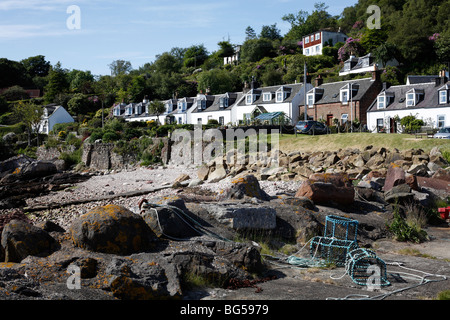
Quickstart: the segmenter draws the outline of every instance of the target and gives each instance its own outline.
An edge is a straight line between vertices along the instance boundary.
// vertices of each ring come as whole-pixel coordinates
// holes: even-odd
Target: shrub
[[[424,124],[423,120],[419,119],[417,119],[414,115],[410,115],[405,117],[400,120],[401,125],[404,127],[406,133],[411,133],[420,130],[421,128]]]
[[[408,242],[421,243],[427,239],[427,233],[422,229],[421,224],[419,220],[413,217],[406,220],[400,215],[398,206],[396,205],[394,209],[394,218],[392,222],[387,227],[394,235],[396,240],[402,242]]]
[[[106,143],[117,141],[121,138],[120,137],[116,132],[109,130],[108,130],[103,134],[102,139],[102,141]]]

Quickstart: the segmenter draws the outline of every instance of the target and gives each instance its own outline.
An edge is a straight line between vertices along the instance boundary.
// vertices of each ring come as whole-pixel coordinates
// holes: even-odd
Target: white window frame
[[[348,114],[342,114],[341,117],[341,124],[346,124],[344,123],[348,122]]]
[[[318,40],[320,40],[320,33],[316,33],[315,38],[316,42]]]
[[[246,97],[246,103],[247,105],[251,105],[253,102],[253,94],[248,94]]]
[[[340,94],[340,100],[342,104],[347,105],[349,103],[350,91],[349,89],[341,89]],[[344,101],[344,96],[346,96],[346,101]]]
[[[310,53],[308,52],[310,52],[309,48],[306,48],[305,51],[305,55],[309,55]]]
[[[314,97],[315,95],[314,93],[311,93],[307,94],[307,104],[309,108],[313,108],[314,106],[315,101]]]
[[[272,93],[268,92],[264,93],[263,94],[263,101],[266,102],[271,101],[272,99]]]
[[[220,107],[223,108],[227,108],[228,106],[228,98],[224,97],[220,99]]]
[[[316,53],[320,53],[321,51],[321,45],[316,45]]]
[[[415,106],[416,104],[416,94],[414,93],[407,93],[406,96],[406,104],[408,107],[411,106]],[[412,99],[411,97],[412,95]]]
[[[448,102],[448,94],[447,90],[442,90],[440,91],[439,92],[439,104],[447,104]]]
[[[308,44],[309,42],[309,36],[305,37],[305,44]]]
[[[440,114],[442,115],[437,115],[437,127],[440,128],[444,127],[445,125],[446,115],[444,114]],[[440,119],[441,118],[443,119]]]
[[[384,95],[380,95],[379,97],[378,95],[378,109],[385,109],[386,107],[386,98],[388,98]]]
[[[278,91],[276,94],[276,102],[280,103],[284,101],[284,98],[285,96],[283,91]],[[281,98],[280,100],[280,96],[281,94]]]

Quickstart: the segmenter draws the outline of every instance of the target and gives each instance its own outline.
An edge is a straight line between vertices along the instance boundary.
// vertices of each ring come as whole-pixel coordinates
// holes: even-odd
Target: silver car
[[[450,127],[442,127],[434,136],[434,138],[443,139],[450,139]]]

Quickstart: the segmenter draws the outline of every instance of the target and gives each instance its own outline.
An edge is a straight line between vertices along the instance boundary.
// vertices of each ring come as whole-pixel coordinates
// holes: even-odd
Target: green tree
[[[246,36],[245,40],[257,39],[255,38],[257,38],[255,30],[250,26],[248,26],[245,31]]]
[[[262,27],[260,35],[260,38],[263,38],[273,40],[278,40],[282,38],[280,34],[280,30],[276,27],[276,24],[274,24],[269,26],[263,25]]]
[[[206,60],[207,59],[209,54],[207,50],[203,44],[199,45],[194,45],[188,48],[185,53],[184,58],[184,62],[183,62],[185,67],[198,67],[202,65]]]
[[[15,101],[20,100],[29,99],[29,96],[27,92],[21,86],[17,86],[17,85],[9,88],[5,91],[3,92],[2,96],[8,101]]]
[[[198,90],[205,92],[210,89],[211,94],[219,94],[227,92],[235,91],[240,83],[239,78],[232,73],[222,69],[214,69],[202,72],[198,77]]]
[[[114,76],[122,75],[123,74],[127,74],[131,72],[132,68],[130,61],[120,60],[121,59],[113,61],[111,64],[108,65],[111,71],[111,75]]]
[[[222,58],[231,56],[233,55],[235,51],[233,46],[230,42],[226,41],[222,41],[218,43],[218,44],[220,48],[217,54],[218,56]]]
[[[28,137],[28,146],[31,146],[31,137],[33,132],[38,133],[39,126],[42,120],[43,108],[37,105],[32,102],[28,102],[20,101],[14,107],[13,111],[17,119],[25,125],[27,131]],[[37,134],[37,146],[39,146],[39,137]]]
[[[388,62],[394,59],[398,59],[400,55],[397,48],[395,44],[388,42],[384,42],[386,43],[383,43],[374,50],[373,51],[374,54],[378,61],[382,62],[382,67],[385,68]]]
[[[75,70],[75,69],[67,73],[70,91],[75,92],[87,94],[93,93],[94,87],[93,89],[94,77],[91,73],[91,71],[87,71]]]
[[[46,103],[52,103],[57,95],[65,92],[69,89],[69,85],[67,75],[67,70],[62,68],[59,61],[55,66],[52,66],[48,76],[48,83],[44,90],[44,99]]]
[[[78,116],[82,114],[86,114],[90,111],[91,103],[89,100],[87,95],[81,93],[77,93],[73,95],[73,97],[69,100],[68,105],[68,110],[70,113]]]
[[[157,120],[159,123],[159,116],[165,112],[165,107],[164,103],[158,100],[152,100],[154,101],[150,102],[148,110],[151,115],[155,115],[157,116]]]
[[[32,81],[25,68],[21,63],[3,58],[0,58],[0,88],[7,88],[12,86],[17,85],[24,87],[28,87],[28,86],[32,85]]]
[[[44,77],[48,75],[50,71],[51,66],[50,62],[45,60],[45,56],[41,55],[37,55],[39,56],[30,57],[21,61],[21,63],[27,71],[29,75],[33,78],[37,76],[40,77]]]
[[[260,60],[265,57],[275,57],[276,53],[271,40],[264,38],[259,39],[253,39],[245,41],[241,47],[241,58],[243,62],[256,62]]]

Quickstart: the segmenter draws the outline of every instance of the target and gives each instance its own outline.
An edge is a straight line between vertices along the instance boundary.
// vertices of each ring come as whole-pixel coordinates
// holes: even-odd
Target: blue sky
[[[231,43],[238,44],[244,42],[246,26],[252,26],[258,34],[262,26],[276,24],[283,36],[291,27],[281,19],[283,15],[303,10],[312,13],[315,2],[326,2],[330,14],[339,15],[345,7],[354,5],[358,0],[327,1],[323,0],[208,0],[136,0],[132,1],[118,0],[0,0],[0,57],[18,61],[34,55],[44,55],[53,65],[60,61],[63,67],[69,69],[90,70],[94,75],[109,74],[108,64],[117,59],[129,60],[134,68],[138,68],[148,62],[154,61],[155,56],[176,47],[184,48],[197,44],[203,44],[211,52],[218,49],[217,42],[230,39]],[[80,8],[80,29],[68,29],[67,22],[73,13],[66,10],[73,4]]]

